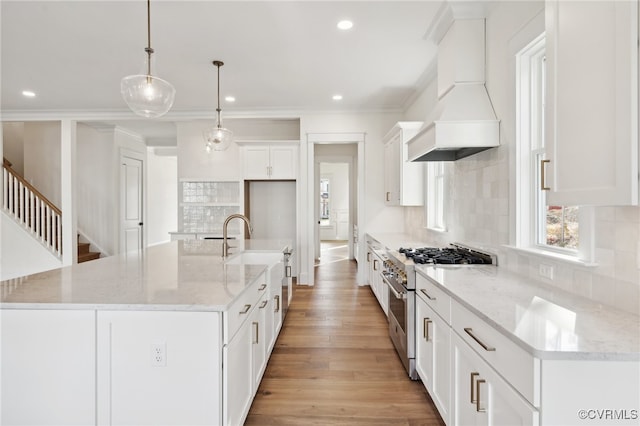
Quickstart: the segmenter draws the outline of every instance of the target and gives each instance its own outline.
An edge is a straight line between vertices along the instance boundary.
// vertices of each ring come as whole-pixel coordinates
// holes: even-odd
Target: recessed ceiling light
[[[348,30],[352,28],[353,26],[353,22],[349,20],[342,20],[338,22],[337,27],[338,28],[342,30]]]
[[[22,91],[22,93],[23,96],[32,98],[36,96],[35,92],[27,90]]]
[[[235,102],[236,98],[233,96],[226,96],[225,99],[225,101],[230,102]]]
[[[339,101],[343,99],[343,96],[339,94],[335,94],[337,95],[333,95],[332,99],[336,101]]]

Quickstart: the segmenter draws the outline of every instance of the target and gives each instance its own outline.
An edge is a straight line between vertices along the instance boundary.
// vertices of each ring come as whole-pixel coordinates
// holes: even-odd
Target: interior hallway
[[[422,383],[410,381],[388,337],[387,321],[369,287],[359,287],[356,283],[356,264],[354,260],[343,259],[322,264],[316,268],[316,287],[297,286],[288,314],[245,424],[256,425],[444,425]]]

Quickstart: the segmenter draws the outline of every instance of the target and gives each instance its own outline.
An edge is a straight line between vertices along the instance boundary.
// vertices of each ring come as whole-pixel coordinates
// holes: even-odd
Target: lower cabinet
[[[225,383],[223,395],[223,425],[239,425],[243,423],[252,402],[253,394],[252,356],[253,350],[252,351],[253,327],[247,325],[241,327],[233,338],[223,349],[223,383]]]
[[[256,393],[266,366],[268,355],[267,351],[269,341],[273,334],[273,318],[268,307],[269,303],[269,299],[266,293],[261,299],[250,318],[250,325],[252,332],[252,375],[253,379],[252,390],[252,397]]]
[[[539,425],[539,412],[525,400],[485,362],[455,333],[453,333],[453,409],[451,425]]]
[[[388,288],[381,275],[382,271],[383,263],[382,259],[371,246],[368,246],[367,256],[368,266],[367,275],[368,273],[368,281],[371,289],[379,303],[384,313],[388,316],[389,294]]]
[[[416,297],[416,369],[425,386],[445,423],[450,425],[451,379],[451,327],[420,297]]]

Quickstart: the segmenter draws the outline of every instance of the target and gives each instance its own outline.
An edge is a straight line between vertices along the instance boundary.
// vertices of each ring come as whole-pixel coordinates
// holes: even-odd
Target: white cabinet
[[[253,328],[248,325],[239,329],[237,334],[231,340],[223,349],[223,381],[224,385],[223,400],[223,425],[238,425],[243,424],[252,402],[254,394],[252,368],[252,336]]]
[[[372,245],[367,245],[367,276],[370,287],[380,305],[382,310],[388,317],[389,293],[388,288],[382,277],[383,260]]]
[[[282,284],[285,272],[283,263],[278,263],[272,267],[270,271],[270,278],[269,282],[270,288],[271,312],[272,327],[273,331],[272,336],[268,344],[268,353],[272,351],[283,323],[282,300]]]
[[[419,294],[416,298],[416,369],[424,385],[445,423],[450,425],[451,376],[451,328]]]
[[[547,74],[545,150],[549,164],[540,164],[546,174],[543,185],[551,188],[546,199],[549,205],[638,205],[638,192],[638,5],[638,1],[569,1],[547,0],[545,9],[546,17],[546,50]]]
[[[267,320],[269,300],[268,295],[265,293],[254,310],[249,320],[249,324],[252,331],[252,376],[253,380],[252,389],[253,389],[252,396],[256,393],[266,366],[267,358],[267,349],[269,340],[273,334],[273,324],[272,317]]]
[[[297,180],[298,148],[297,144],[275,144],[258,143],[254,144],[246,144],[242,146],[243,176],[245,180]]]
[[[24,310],[2,309],[0,313],[1,356],[2,364],[1,373],[2,381],[0,407],[0,425],[80,425],[95,424],[96,383],[95,368],[96,351],[95,344],[95,315],[94,311],[74,310]]]
[[[407,142],[420,128],[423,122],[398,122],[387,134],[384,138],[384,190],[385,204],[392,206],[421,206],[424,202],[424,165],[420,162],[407,162],[408,154]]]
[[[539,412],[525,400],[510,386],[459,337],[453,332],[453,387],[454,409],[452,413],[451,425],[539,425]]]
[[[97,423],[107,425],[157,424],[170,425],[197,424],[218,424],[221,420],[221,360],[222,330],[220,313],[214,312],[143,311],[97,311],[97,375]]]

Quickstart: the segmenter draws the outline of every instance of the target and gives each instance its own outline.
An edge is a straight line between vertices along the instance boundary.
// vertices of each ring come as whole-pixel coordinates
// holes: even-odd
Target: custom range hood
[[[408,148],[408,160],[413,161],[454,161],[494,147],[499,146],[499,121],[496,116],[485,85],[485,19],[457,19],[450,21],[445,33],[438,44],[438,103],[417,134],[407,142]]]

